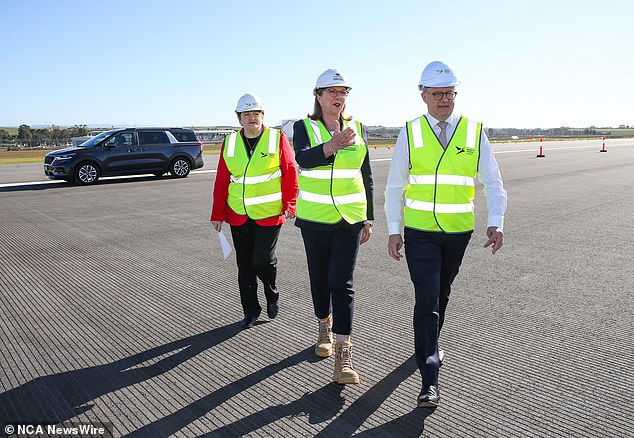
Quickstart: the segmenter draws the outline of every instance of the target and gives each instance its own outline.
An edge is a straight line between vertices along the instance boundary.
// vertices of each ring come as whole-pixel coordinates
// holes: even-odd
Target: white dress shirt
[[[404,196],[409,177],[409,148],[406,127],[403,127],[398,136],[388,175],[385,196],[385,209],[389,235],[400,234],[403,223],[403,210]],[[483,191],[487,202],[488,216],[487,226],[503,227],[504,214],[507,206],[507,195],[503,185],[498,165],[495,159],[491,145],[487,136],[483,129],[480,142],[480,153],[476,177],[484,187]],[[460,117],[452,114],[447,120],[446,135],[449,143],[453,135]],[[426,116],[437,137],[440,132],[439,122],[428,113]]]

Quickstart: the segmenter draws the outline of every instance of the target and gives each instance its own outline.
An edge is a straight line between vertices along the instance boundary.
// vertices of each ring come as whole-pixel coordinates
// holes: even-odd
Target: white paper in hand
[[[228,240],[222,232],[218,232],[218,235],[221,248],[224,259],[226,261],[232,252],[232,248]]]

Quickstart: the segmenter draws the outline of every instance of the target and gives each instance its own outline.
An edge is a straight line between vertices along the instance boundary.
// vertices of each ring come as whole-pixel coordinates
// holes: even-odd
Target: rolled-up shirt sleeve
[[[409,154],[406,128],[402,128],[398,136],[395,148],[393,154],[387,179],[384,208],[387,221],[389,235],[400,234],[403,221],[403,204],[404,194],[408,179],[409,173]]]
[[[498,164],[493,153],[493,149],[487,136],[483,128],[480,145],[480,154],[478,166],[477,178],[483,185],[483,191],[486,199],[488,212],[487,227],[493,226],[503,228],[504,217],[507,204],[507,193],[504,188]]]

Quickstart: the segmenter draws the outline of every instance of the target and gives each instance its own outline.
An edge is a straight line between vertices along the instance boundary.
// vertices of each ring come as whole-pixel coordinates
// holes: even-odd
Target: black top
[[[260,139],[262,133],[256,137],[254,138],[247,138],[244,132],[241,133],[244,143],[245,144],[247,153],[249,157],[250,158],[252,154],[255,147]]]
[[[293,144],[295,152],[295,157],[299,167],[308,169],[328,165],[333,165],[334,161],[334,156],[324,157],[324,143],[314,147],[311,147],[309,138],[303,120],[299,120],[293,124]],[[300,228],[318,231],[330,231],[341,228],[346,229],[359,229],[363,227],[365,223],[364,221],[354,224],[350,224],[343,219],[337,223],[333,224],[320,223],[310,221],[297,217],[294,224]],[[365,189],[367,202],[367,220],[374,220],[373,197],[373,179],[370,165],[369,150],[366,155],[361,167],[361,172]],[[362,124],[362,136],[367,150],[367,133],[365,128]],[[340,125],[344,124],[340,121]]]

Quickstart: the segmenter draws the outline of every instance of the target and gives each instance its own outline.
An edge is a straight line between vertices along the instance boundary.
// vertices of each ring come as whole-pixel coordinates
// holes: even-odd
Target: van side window
[[[198,139],[194,133],[195,132],[187,131],[170,131],[179,142],[196,142],[199,140]]]
[[[119,146],[130,146],[134,145],[134,138],[133,133],[122,133],[117,136],[116,145]]]
[[[123,147],[135,145],[135,139],[133,133],[127,132],[124,133],[120,133],[110,138],[104,145],[107,146],[112,146]]]
[[[169,144],[169,140],[166,134],[162,131],[145,131],[143,132],[138,132],[139,142],[140,145],[149,144],[165,144],[165,143]]]

